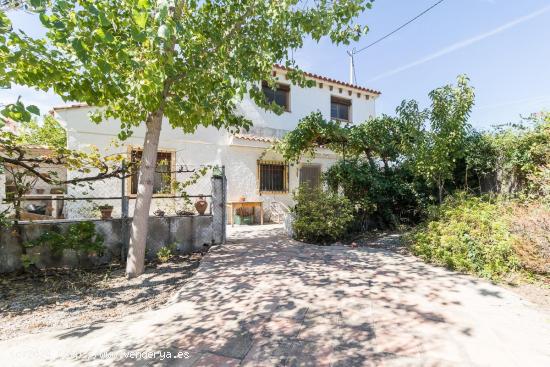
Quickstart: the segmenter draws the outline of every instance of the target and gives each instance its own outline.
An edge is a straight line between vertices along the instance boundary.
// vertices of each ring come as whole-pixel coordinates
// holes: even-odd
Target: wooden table
[[[258,205],[260,209],[260,224],[263,225],[263,202],[259,201],[228,201],[227,206],[231,208],[230,224],[233,226],[234,222],[233,217],[234,219],[235,212],[237,208],[247,207],[251,207],[253,208],[253,212],[254,220],[255,222],[255,209]]]

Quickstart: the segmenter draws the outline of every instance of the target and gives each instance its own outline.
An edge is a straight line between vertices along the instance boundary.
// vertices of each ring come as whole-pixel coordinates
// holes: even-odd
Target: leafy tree
[[[108,117],[118,119],[121,125],[120,139],[128,137],[134,127],[145,124],[146,130],[126,272],[130,277],[142,274],[154,169],[160,132],[165,117],[172,126],[191,134],[199,125],[229,128],[249,127],[250,122],[236,113],[236,104],[247,92],[258,105],[281,112],[274,105],[267,105],[258,86],[259,81],[266,80],[273,85],[275,81],[271,74],[272,63],[280,62],[296,70],[291,51],[302,46],[305,38],[310,37],[317,41],[326,35],[336,44],[357,40],[365,29],[353,24],[354,18],[372,5],[370,0],[314,1],[208,0],[31,0],[47,33],[45,39],[35,39],[20,31],[11,31],[0,37],[0,79],[5,86],[16,83],[44,90],[52,89],[64,99],[84,102],[98,108],[92,117],[96,123]],[[290,80],[301,85],[310,85],[299,70],[288,73]],[[2,28],[7,30],[6,17],[1,15]]]
[[[414,161],[417,170],[437,186],[439,203],[442,202],[445,181],[452,179],[456,161],[464,155],[463,146],[470,127],[467,121],[474,103],[474,90],[468,85],[469,80],[466,76],[462,75],[457,78],[457,86],[448,85],[434,90],[429,94],[432,104],[429,114],[429,129],[423,134],[423,138],[418,145],[414,154]]]

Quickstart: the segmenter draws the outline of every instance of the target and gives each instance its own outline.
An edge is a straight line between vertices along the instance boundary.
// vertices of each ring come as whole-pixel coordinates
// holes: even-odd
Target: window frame
[[[277,89],[272,89],[265,80],[261,84],[262,92],[266,98],[266,103],[271,103],[267,101],[267,97],[265,93],[264,88],[267,88],[274,91],[282,91],[286,93],[285,104],[287,105],[283,106],[279,105],[274,98],[273,102],[274,102],[279,106],[283,108],[285,112],[291,112],[291,105],[290,107],[291,100],[290,93],[291,89],[289,84],[277,83],[276,86]]]
[[[261,195],[265,194],[269,195],[288,194],[289,192],[289,164],[281,161],[257,160],[257,174],[256,178],[257,184],[257,192]],[[279,191],[267,190],[262,190],[262,184],[261,186],[262,178],[262,173],[261,166],[263,165],[275,165],[283,167],[283,190]]]
[[[334,120],[346,122],[352,122],[352,101],[353,100],[331,95],[330,106],[330,110],[331,120]],[[348,110],[348,120],[337,117],[333,117],[332,114],[332,104],[336,104],[342,106],[346,106]]]
[[[176,149],[158,149],[157,153],[170,154],[170,177],[172,181],[176,180]],[[136,175],[128,177],[126,181],[126,196],[133,198],[137,197],[137,192],[132,194],[132,182],[135,176],[136,180],[139,172],[136,172]],[[129,145],[127,151],[128,160],[131,161],[132,159],[132,153],[135,151],[139,151],[143,152],[143,146]],[[169,193],[153,193],[152,197],[169,197],[175,195],[175,191],[173,186],[171,185]],[[157,163],[158,161],[158,155],[157,157]]]

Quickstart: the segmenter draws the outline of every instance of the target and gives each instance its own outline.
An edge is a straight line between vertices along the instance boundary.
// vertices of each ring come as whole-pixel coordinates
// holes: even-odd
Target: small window
[[[331,97],[331,118],[333,119],[346,121],[350,121],[350,114],[351,100],[344,99],[335,97]]]
[[[274,162],[260,161],[258,164],[258,174],[259,192],[271,192],[284,193],[288,192],[288,165],[282,162]]]
[[[305,165],[300,168],[299,174],[299,178],[300,186],[306,185],[311,188],[319,188],[321,183],[321,167],[318,165]]]
[[[278,84],[275,89],[271,89],[265,80],[262,84],[262,90],[266,98],[266,102],[270,104],[274,102],[285,109],[285,111],[290,111],[290,88],[288,85]]]
[[[159,151],[157,154],[157,162],[154,175],[153,190],[153,194],[168,194],[172,193],[172,179],[174,178],[173,165],[175,152],[163,152]],[[138,182],[138,172],[131,176],[130,185],[130,194],[135,195],[137,194]],[[142,155],[142,149],[138,148],[133,148],[131,152],[131,162],[140,162]]]

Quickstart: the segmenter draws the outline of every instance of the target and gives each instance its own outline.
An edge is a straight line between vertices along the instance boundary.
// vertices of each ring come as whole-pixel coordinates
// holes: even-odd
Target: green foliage
[[[547,200],[550,193],[550,112],[532,118],[530,127],[524,125],[514,126],[497,131],[493,138],[494,149],[498,152],[497,159],[497,167],[501,171],[504,191],[511,192],[518,191],[530,197],[541,197]]]
[[[407,166],[396,166],[383,169],[379,166],[374,166],[364,160],[355,159],[338,162],[329,168],[323,176],[327,184],[333,191],[341,191],[351,202],[355,209],[355,229],[365,229],[367,221],[378,227],[394,227],[402,223],[413,224],[423,218],[428,201],[428,189],[422,180],[416,180],[413,174],[409,171]]]
[[[463,146],[470,127],[467,121],[474,102],[474,89],[468,85],[469,79],[464,75],[457,77],[457,86],[449,85],[436,89],[429,93],[432,104],[429,114],[429,129],[425,131],[420,142],[414,149],[412,159],[416,171],[421,174],[430,182],[436,185],[438,189],[438,198],[441,203],[443,196],[443,189],[445,181],[452,179],[457,160],[464,156]]]
[[[502,208],[498,203],[484,198],[469,196],[465,194],[457,194],[447,198],[441,206],[434,207],[426,223],[420,226],[409,235],[407,240],[413,253],[427,261],[437,263],[458,271],[473,273],[486,278],[497,279],[509,272],[518,269],[519,261],[514,252],[514,238],[511,233]]]
[[[353,207],[350,201],[345,196],[341,196],[331,191],[324,191],[320,189],[311,189],[307,187],[301,187],[294,193],[295,206],[292,210],[294,217],[293,228],[297,239],[312,243],[316,243],[327,244],[341,239],[345,237],[350,225],[353,220]]]
[[[42,145],[54,148],[65,148],[67,143],[66,131],[54,117],[50,115],[45,115],[42,125],[39,125],[35,119],[31,119],[28,123],[22,123],[19,138],[22,144],[37,145]]]
[[[156,255],[158,260],[162,263],[164,263],[170,260],[170,259],[173,255],[175,250],[176,250],[177,246],[175,243],[173,243],[159,249]]]
[[[465,137],[464,148],[464,159],[466,167],[465,172],[466,177],[464,184],[467,189],[469,186],[467,175],[472,175],[478,179],[486,175],[494,172],[496,168],[497,158],[498,152],[491,135],[486,133],[481,133],[473,130]]]
[[[40,113],[39,109],[33,105],[25,106],[21,101],[19,97],[16,102],[5,105],[0,111],[0,115],[8,119],[16,121],[26,122],[30,122],[34,115],[38,116]],[[2,13],[0,10],[0,28],[2,23]],[[2,119],[0,119],[0,127],[4,126]],[[2,86],[2,82],[0,82],[0,86]]]
[[[83,221],[69,225],[67,230],[64,234],[59,230],[53,230],[42,233],[39,237],[34,240],[25,243],[24,246],[27,248],[38,246],[47,246],[54,255],[61,255],[65,249],[69,249],[88,254],[94,254],[101,255],[104,249],[103,242],[103,237],[95,232],[95,226],[93,222],[89,221]]]
[[[321,146],[325,146],[337,152],[341,151],[344,145],[348,145],[349,135],[349,128],[341,126],[340,122],[335,120],[329,121],[324,120],[321,112],[317,111],[301,119],[295,129],[286,134],[284,138],[274,145],[273,149],[281,154],[285,160],[292,162],[298,162],[302,156],[314,156],[315,149]]]
[[[127,139],[133,128],[156,116],[166,116],[172,126],[191,134],[199,125],[234,128],[251,124],[236,111],[236,102],[248,93],[260,107],[277,110],[276,106],[267,105],[257,83],[263,79],[273,84],[272,64],[278,62],[295,69],[292,51],[303,46],[306,37],[317,41],[326,36],[336,45],[358,40],[368,29],[353,23],[360,13],[372,7],[372,0],[352,0],[332,2],[229,0],[218,1],[148,0],[76,0],[70,1],[50,1],[46,7],[41,1],[33,1],[26,5],[46,29],[45,38],[34,38],[20,30],[12,29],[4,11],[0,8],[0,85],[7,87],[14,83],[44,90],[52,89],[64,99],[100,107],[93,116],[96,122],[113,117],[121,121],[120,139]],[[299,70],[287,74],[292,81],[304,86],[311,84]]]

